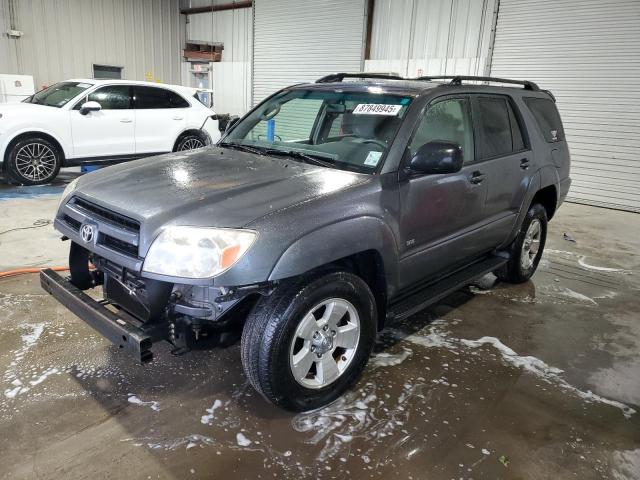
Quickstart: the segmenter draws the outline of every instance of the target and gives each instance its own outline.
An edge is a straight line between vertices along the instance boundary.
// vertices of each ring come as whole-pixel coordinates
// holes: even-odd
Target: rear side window
[[[477,101],[479,122],[479,133],[481,138],[480,147],[480,155],[482,159],[507,155],[524,150],[527,146],[521,125],[511,103],[506,97],[478,97]]]
[[[564,141],[565,138],[562,123],[554,101],[549,99],[528,97],[523,100],[533,114],[536,121],[546,141],[550,143]]]
[[[156,109],[179,108],[186,108],[190,106],[186,100],[176,93],[166,89],[153,87],[135,86],[135,108],[140,109]]]
[[[478,98],[478,104],[480,115],[480,132],[482,140],[481,145],[481,158],[487,158],[508,154],[513,151],[511,126],[509,116],[509,111],[507,101],[502,98]]]

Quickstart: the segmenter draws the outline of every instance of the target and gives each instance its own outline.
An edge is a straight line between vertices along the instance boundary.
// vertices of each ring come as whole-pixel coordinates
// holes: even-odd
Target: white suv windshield
[[[32,103],[60,108],[88,88],[92,86],[92,84],[81,82],[61,82],[36,93],[31,97],[28,103]]]
[[[408,97],[370,93],[305,90],[295,89],[275,96],[252,112],[229,133],[222,145],[231,147],[251,149],[263,154],[289,156],[297,160],[366,173],[372,173],[379,166],[397,131],[412,99]]]

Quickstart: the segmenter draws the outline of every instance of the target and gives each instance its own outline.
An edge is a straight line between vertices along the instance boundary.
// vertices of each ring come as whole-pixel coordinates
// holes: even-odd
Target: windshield
[[[350,93],[330,91],[302,90],[297,89],[276,95],[251,113],[232,130],[221,145],[242,146],[270,155],[288,155],[295,159],[330,167],[369,173],[374,172],[383,159],[399,127],[411,101],[411,97],[366,93]]]
[[[36,93],[30,98],[29,103],[32,103],[60,108],[92,85],[88,83],[78,82],[61,82]]]

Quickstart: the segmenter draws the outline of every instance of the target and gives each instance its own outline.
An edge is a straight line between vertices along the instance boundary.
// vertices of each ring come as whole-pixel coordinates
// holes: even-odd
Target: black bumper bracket
[[[78,317],[114,344],[134,355],[142,364],[151,360],[153,355],[150,349],[153,343],[152,335],[139,326],[135,325],[126,314],[120,315],[110,310],[103,305],[86,294],[70,282],[51,269],[46,269],[40,272],[40,280],[42,288],[49,293]]]

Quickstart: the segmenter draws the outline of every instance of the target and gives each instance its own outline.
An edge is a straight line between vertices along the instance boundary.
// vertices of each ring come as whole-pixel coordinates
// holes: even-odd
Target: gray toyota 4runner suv
[[[70,243],[70,278],[65,278],[48,269],[41,273],[42,286],[69,309],[111,341],[143,361],[150,361],[153,342],[170,341],[176,353],[232,343],[241,334],[241,360],[250,383],[269,401],[292,410],[308,410],[330,402],[356,381],[366,365],[378,331],[391,319],[405,318],[490,271],[506,282],[523,283],[534,274],[543,251],[548,224],[569,190],[569,153],[554,97],[531,82],[479,77],[449,77],[404,79],[394,75],[334,74],[310,84],[295,85],[273,94],[228,129],[219,144],[191,152],[167,154],[111,167],[77,178],[64,191],[54,225]],[[104,298],[99,302],[83,291],[100,286]]]

